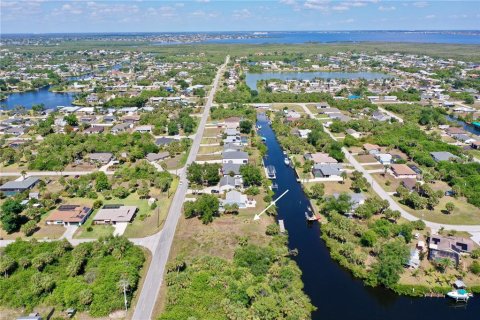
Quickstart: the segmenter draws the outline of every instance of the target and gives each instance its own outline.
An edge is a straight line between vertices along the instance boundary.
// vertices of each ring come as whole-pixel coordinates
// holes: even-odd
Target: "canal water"
[[[327,79],[361,79],[372,80],[377,79],[392,78],[393,76],[387,74],[375,72],[264,72],[260,73],[247,73],[245,80],[248,87],[252,90],[257,90],[257,82],[261,80],[277,79],[284,80],[312,80],[316,78]]]
[[[464,130],[478,136],[480,136],[480,128],[478,128],[472,125],[468,124],[463,121],[456,119],[456,118],[449,115],[445,116],[448,120],[458,124],[461,125]]]
[[[33,105],[43,103],[47,109],[54,108],[61,106],[70,106],[74,98],[74,93],[55,93],[49,91],[50,86],[46,86],[34,91],[30,91],[26,92],[9,94],[7,99],[0,101],[1,108],[7,110],[15,108],[17,106],[22,106],[29,110]]]
[[[259,134],[267,139],[268,154],[265,158],[265,165],[273,165],[276,169],[276,182],[279,188],[275,190],[275,198],[288,189],[288,193],[277,202],[278,212],[278,218],[283,219],[289,234],[289,247],[298,249],[298,254],[294,259],[302,271],[302,279],[305,286],[304,290],[318,310],[313,313],[312,318],[316,320],[342,320],[346,319],[369,320],[375,319],[396,320],[412,320],[419,319],[424,320],[463,319],[480,320],[480,297],[475,297],[469,301],[467,305],[457,305],[444,298],[415,298],[399,296],[387,289],[366,287],[360,280],[353,278],[351,274],[331,259],[328,250],[320,236],[320,230],[317,223],[309,225],[306,223],[305,214],[310,204],[295,176],[294,170],[284,164],[284,158],[283,151],[265,117],[260,115],[257,124],[261,126]]]

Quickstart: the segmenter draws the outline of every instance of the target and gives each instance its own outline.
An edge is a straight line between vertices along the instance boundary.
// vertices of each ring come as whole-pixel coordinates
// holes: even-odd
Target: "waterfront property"
[[[0,190],[4,195],[8,196],[12,196],[25,191],[28,190],[32,189],[40,180],[38,178],[34,177],[29,177],[25,179],[20,181],[9,181],[0,186]]]

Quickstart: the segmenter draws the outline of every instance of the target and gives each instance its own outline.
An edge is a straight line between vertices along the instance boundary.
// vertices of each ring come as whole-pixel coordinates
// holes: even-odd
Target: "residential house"
[[[430,154],[436,162],[443,161],[449,161],[459,159],[459,157],[449,152],[445,152],[444,151],[440,152],[430,152]]]
[[[390,116],[378,111],[375,111],[374,113],[373,111],[372,118],[375,120],[383,122],[386,121],[390,120],[391,117]]]
[[[232,190],[228,192],[227,191],[225,200],[221,200],[222,206],[224,207],[227,205],[232,205],[237,204],[240,209],[249,208],[254,208],[256,205],[256,200],[252,199],[248,199],[248,197],[240,192],[236,190]]]
[[[476,139],[469,136],[470,135],[464,134],[453,134],[452,137],[457,140],[464,143],[469,144],[470,144],[476,141]]]
[[[244,151],[244,146],[241,146],[237,144],[233,143],[225,143],[223,147],[223,153],[237,151]]]
[[[393,175],[396,179],[416,179],[417,177],[417,173],[411,169],[411,168],[404,164],[392,164],[390,168]]]
[[[136,206],[111,205],[106,205],[101,209],[99,210],[93,219],[93,224],[108,224],[127,223],[132,221],[136,214],[138,209]]]
[[[168,137],[160,137],[155,140],[155,144],[158,146],[161,146],[168,145],[173,142],[177,140],[176,139]]]
[[[312,153],[307,153],[304,155],[304,159],[307,160],[313,161],[316,164],[337,164],[338,162],[337,160],[331,157],[326,153],[318,153],[310,154]]]
[[[480,150],[480,141],[475,141],[471,143],[471,147],[478,150],[479,148]]]
[[[241,118],[239,117],[230,117],[224,120],[225,126],[228,129],[235,129],[239,127],[240,125]]]
[[[353,137],[357,139],[361,138],[362,134],[353,129],[347,129],[346,132],[347,134],[352,136]]]
[[[91,126],[84,130],[83,133],[87,135],[92,134],[99,134],[104,132],[105,128],[102,126]]]
[[[112,134],[116,134],[120,133],[125,132],[129,129],[133,127],[133,124],[129,123],[119,123],[121,124],[117,124],[111,128],[111,132]]]
[[[303,139],[307,139],[308,138],[308,134],[312,131],[309,129],[298,129],[298,136]]]
[[[224,177],[225,176],[231,176],[233,175],[235,177],[241,178],[242,176],[240,172],[240,168],[242,164],[228,163],[224,163],[223,162],[221,171]]]
[[[134,129],[135,132],[144,133],[151,133],[152,131],[152,126],[150,125],[141,125],[143,126],[139,126]]]
[[[342,166],[338,164],[314,164],[314,165],[312,169],[312,174],[313,174],[315,178],[325,178],[338,179],[342,179],[341,174],[341,172]]]
[[[374,144],[366,143],[363,145],[363,149],[369,154],[381,153],[380,152],[380,146]]]
[[[232,177],[228,175],[221,177],[219,184],[219,188],[220,192],[226,192],[232,190],[236,188],[242,188],[243,186],[243,182],[242,178],[236,177]]]
[[[429,253],[428,258],[433,261],[444,258],[447,258],[453,261],[455,264],[457,266],[463,253],[470,253],[474,247],[474,243],[471,239],[451,236],[452,237],[437,235],[432,235],[429,239]]]
[[[411,192],[416,189],[417,180],[414,178],[404,178],[403,180],[402,178],[400,184],[404,187],[410,192]]]
[[[7,196],[11,196],[31,189],[40,181],[39,178],[33,177],[29,177],[21,181],[9,181],[0,186],[0,191],[4,193],[3,194]]]
[[[66,226],[73,225],[83,225],[91,213],[92,209],[88,207],[79,205],[61,205],[58,209],[52,212],[48,217],[45,224],[52,225],[62,225]]]
[[[91,153],[87,155],[87,157],[91,163],[95,163],[106,164],[110,162],[113,158],[113,154],[111,153]]]
[[[365,203],[365,196],[361,193],[351,193],[347,195],[351,196],[350,197],[350,201],[351,207],[350,211],[345,214],[348,216],[349,216],[353,215],[356,209],[361,205]],[[340,197],[340,193],[334,193],[333,196],[336,200],[337,199]]]
[[[248,162],[248,153],[241,151],[232,151],[234,152],[229,152],[223,153],[223,158],[222,162],[224,163],[243,164],[247,164]]]
[[[374,156],[381,164],[386,165],[390,165],[392,162],[392,158],[393,158],[391,154],[385,153],[375,153]]]
[[[153,162],[166,159],[167,158],[170,156],[169,152],[161,152],[157,153],[148,153],[146,156],[147,161],[152,162]]]

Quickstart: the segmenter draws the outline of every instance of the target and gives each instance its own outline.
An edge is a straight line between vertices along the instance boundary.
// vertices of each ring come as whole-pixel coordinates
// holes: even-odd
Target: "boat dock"
[[[286,229],[285,231],[284,220],[278,220],[280,231],[281,233],[285,233]]]
[[[268,179],[276,179],[276,170],[274,166],[270,165],[266,167],[266,172]]]

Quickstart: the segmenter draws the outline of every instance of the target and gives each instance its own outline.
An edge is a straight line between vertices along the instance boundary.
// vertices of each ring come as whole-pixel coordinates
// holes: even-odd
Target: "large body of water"
[[[381,288],[373,288],[364,286],[361,280],[355,279],[348,271],[343,269],[330,257],[329,252],[324,242],[320,237],[320,230],[317,223],[310,225],[306,224],[305,213],[310,204],[298,182],[293,169],[285,166],[283,152],[271,128],[268,124],[265,117],[259,116],[258,123],[262,127],[259,131],[260,136],[267,137],[268,155],[265,159],[265,165],[272,165],[276,167],[278,189],[274,190],[277,197],[288,189],[288,193],[277,202],[278,212],[278,218],[284,220],[289,236],[289,247],[298,249],[299,254],[294,258],[302,272],[302,279],[305,286],[304,290],[318,309],[312,314],[313,320],[336,320],[343,319],[370,320],[376,319],[387,320],[443,320],[449,319],[476,320],[480,319],[480,297],[475,297],[466,304],[456,304],[445,298],[415,298],[399,296],[391,291]]]
[[[390,78],[393,76],[387,74],[372,72],[263,72],[261,73],[247,73],[245,79],[246,83],[250,89],[255,90],[257,86],[257,82],[261,80],[275,79],[286,80],[313,80],[314,78],[329,79],[358,79],[363,78],[368,80]]]
[[[54,93],[49,91],[49,86],[46,86],[34,91],[30,91],[26,92],[9,94],[7,99],[0,101],[0,106],[4,109],[12,109],[17,106],[23,106],[29,110],[33,105],[43,103],[46,108],[55,108],[59,106],[70,106],[74,98],[74,93]]]
[[[319,31],[303,32],[269,32],[261,37],[256,38],[207,40],[201,43],[228,43],[251,44],[298,44],[311,42],[324,43],[349,42],[396,42],[419,43],[434,43],[457,44],[480,44],[480,31],[337,31],[323,32]]]

